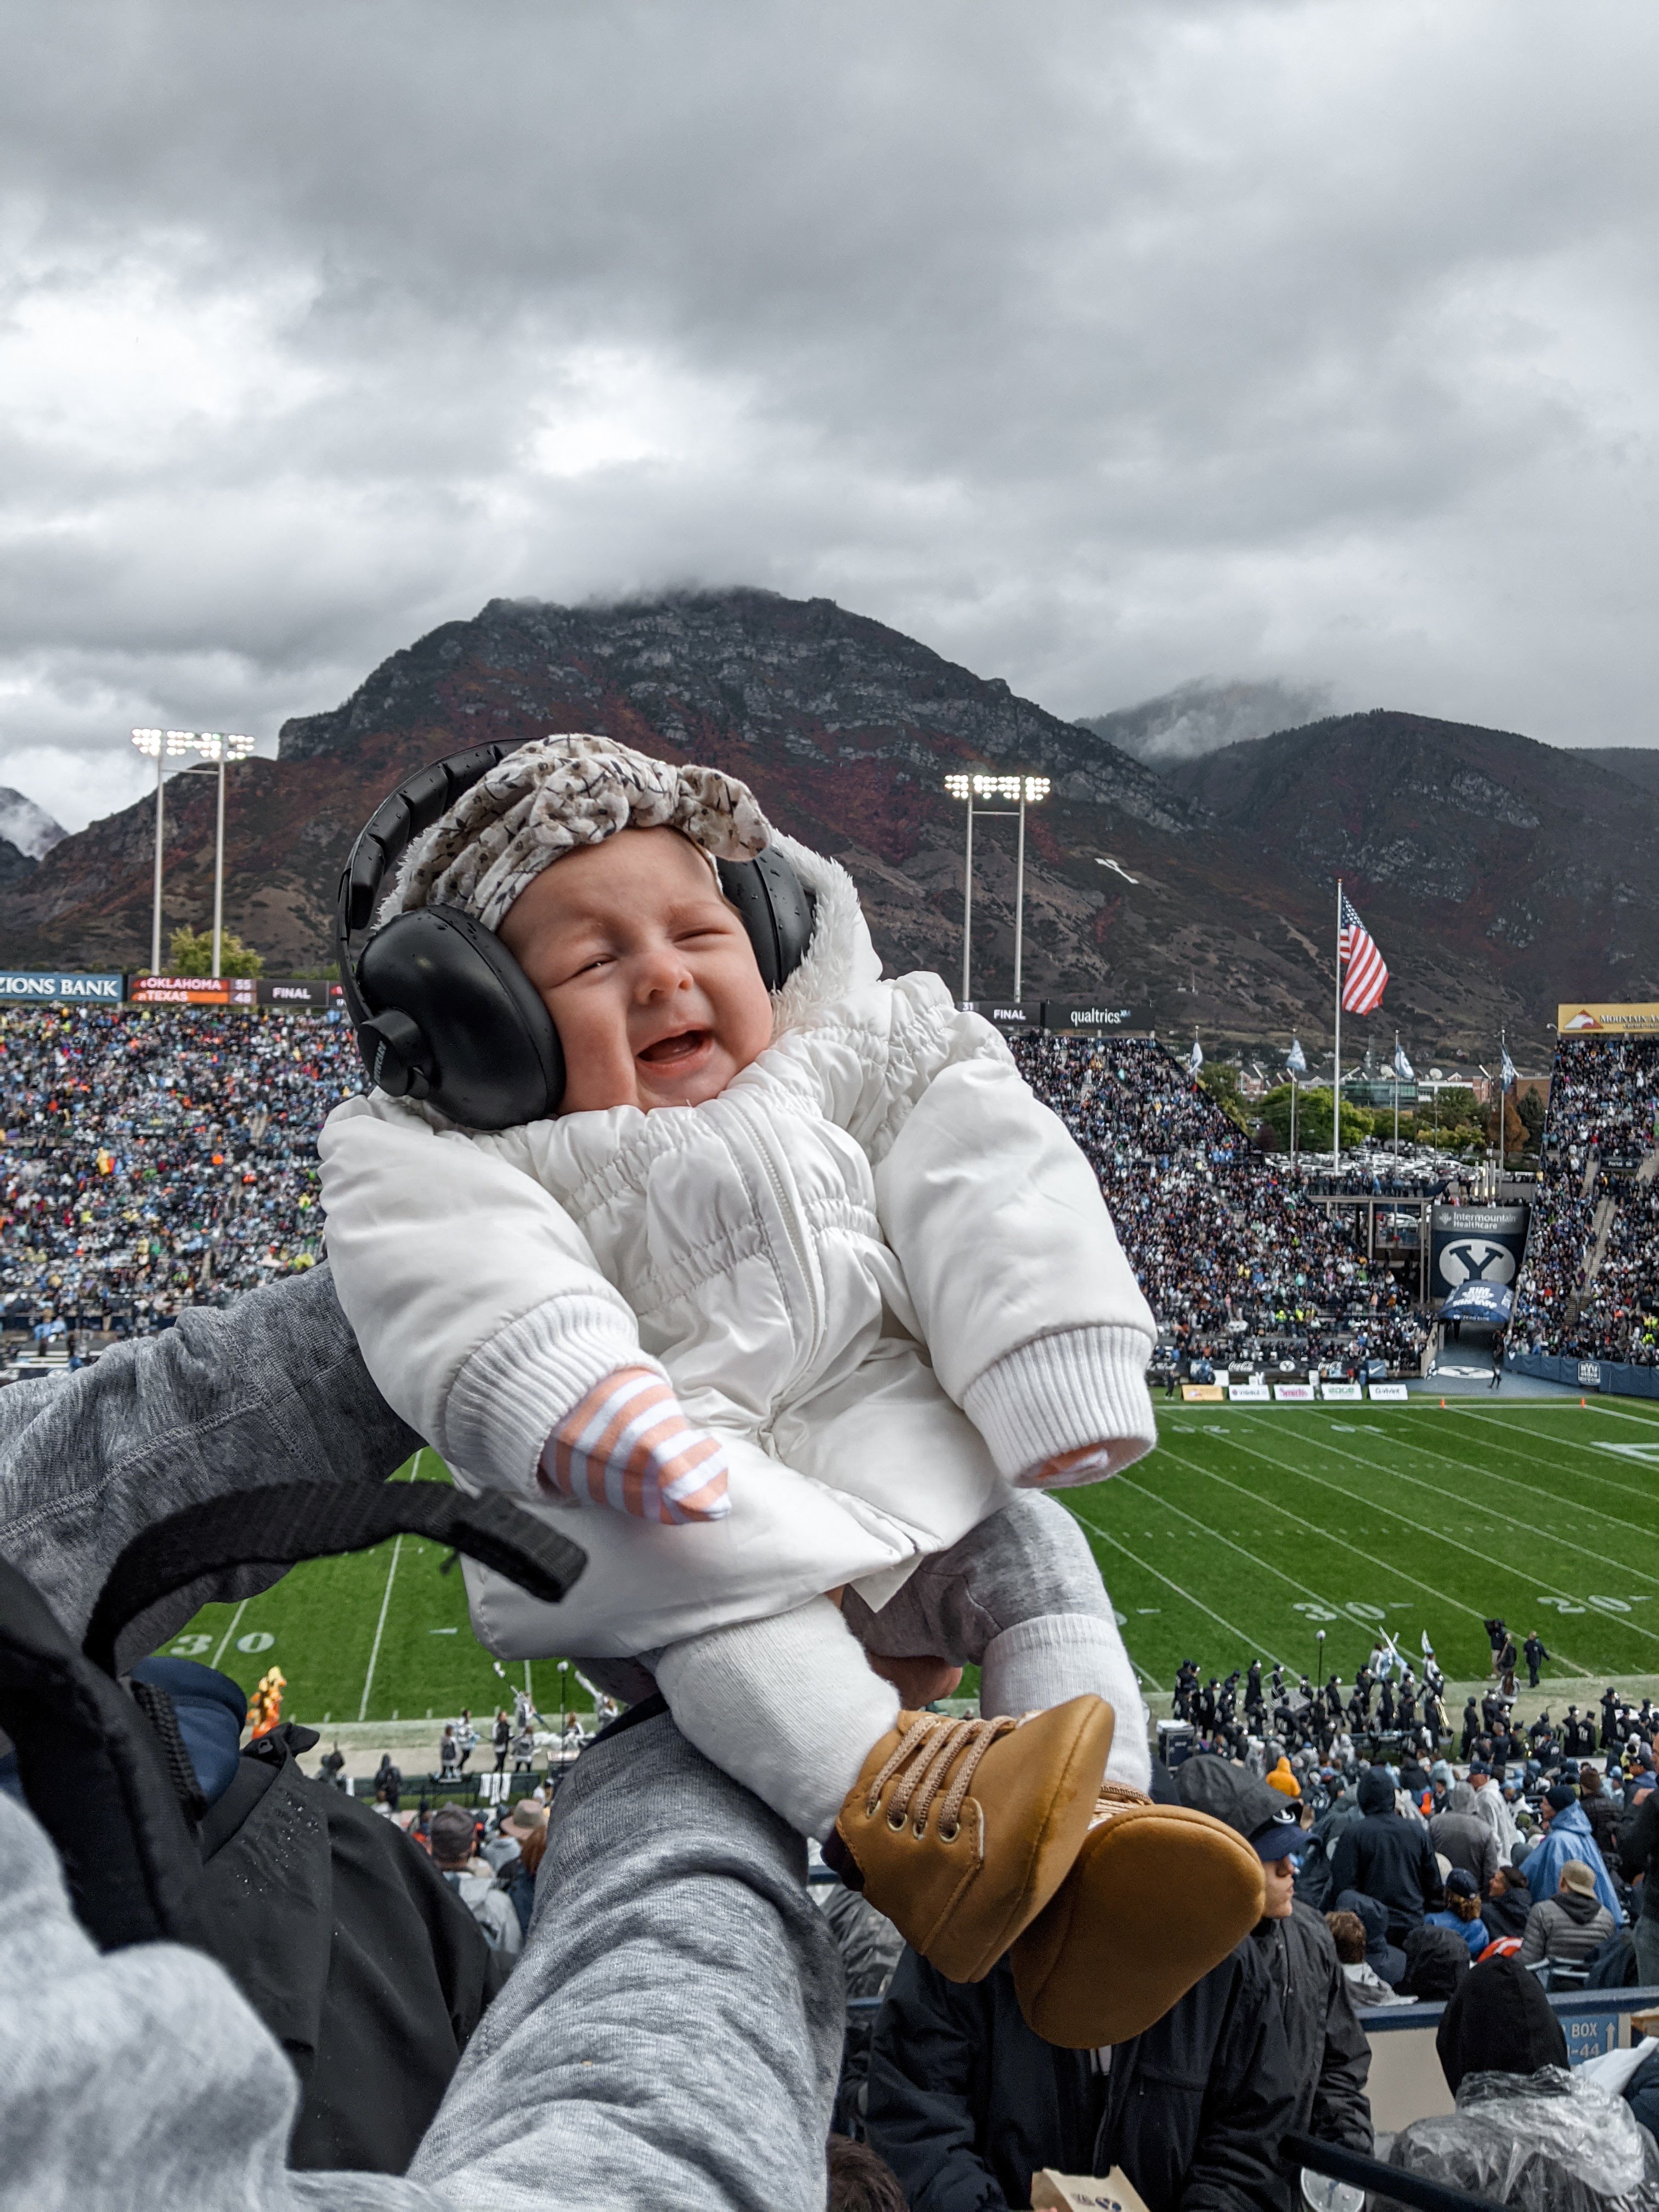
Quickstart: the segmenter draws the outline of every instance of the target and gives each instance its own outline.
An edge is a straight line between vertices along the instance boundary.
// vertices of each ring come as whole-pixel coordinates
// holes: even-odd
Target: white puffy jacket
[[[1143,1374],[1156,1332],[1089,1166],[1056,1117],[1036,1103],[1000,1037],[927,973],[884,983],[851,880],[836,864],[780,840],[819,902],[811,947],[779,999],[775,1042],[717,1098],[697,1107],[581,1112],[495,1134],[471,1133],[378,1093],[331,1114],[319,1141],[330,1253],[338,1295],[380,1390],[469,1486],[498,1486],[562,1520],[589,1554],[588,1570],[562,1606],[538,1605],[489,1570],[467,1569],[475,1626],[502,1656],[630,1656],[728,1622],[770,1617],[849,1581],[879,1607],[925,1554],[952,1544],[1054,1456],[1101,1444],[1115,1473],[1156,1439]],[[730,1462],[728,1516],[673,1528],[547,1498],[535,1471],[549,1433],[607,1374],[639,1363],[661,1368],[690,1419],[720,1434]]]

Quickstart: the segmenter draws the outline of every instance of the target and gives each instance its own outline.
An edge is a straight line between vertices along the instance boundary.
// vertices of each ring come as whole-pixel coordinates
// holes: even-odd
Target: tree
[[[1328,1086],[1299,1088],[1297,1104],[1297,1141],[1298,1152],[1330,1152],[1332,1140],[1331,1091]],[[1285,1084],[1267,1093],[1259,1103],[1258,1119],[1270,1126],[1281,1148],[1288,1149],[1290,1142],[1291,1090]],[[1345,1147],[1356,1146],[1376,1129],[1379,1117],[1345,1099],[1342,1109],[1342,1139]]]
[[[212,933],[209,930],[195,932],[182,927],[172,932],[169,947],[170,973],[182,976],[207,976],[212,974]],[[220,973],[226,976],[258,976],[264,973],[264,956],[242,943],[233,933],[225,930],[222,934]]]
[[[1247,1110],[1240,1085],[1239,1069],[1229,1063],[1217,1061],[1206,1064],[1198,1079],[1200,1085],[1240,1129],[1248,1133],[1252,1126],[1251,1117]]]
[[[1529,1149],[1538,1149],[1540,1145],[1547,1112],[1545,1100],[1534,1091],[1528,1091],[1518,1101],[1518,1115],[1526,1130]]]

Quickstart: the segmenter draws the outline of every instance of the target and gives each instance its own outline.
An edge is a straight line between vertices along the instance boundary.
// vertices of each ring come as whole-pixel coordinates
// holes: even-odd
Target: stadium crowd
[[[1287,1358],[1350,1374],[1372,1360],[1417,1370],[1425,1336],[1410,1297],[1383,1266],[1370,1266],[1343,1222],[1312,1202],[1274,1154],[1262,1154],[1156,1040],[1125,1037],[1100,1041],[1027,1033],[1012,1042],[1017,1060],[1038,1096],[1064,1121],[1099,1176],[1120,1236],[1157,1317],[1179,1356],[1250,1364]]]
[[[184,1304],[210,1304],[314,1262],[321,1245],[313,1138],[324,1115],[362,1082],[349,1029],[327,1018],[275,1009],[29,1007],[0,1009],[0,1287],[8,1322],[45,1326],[48,1316],[64,1330],[140,1328]]]
[[[1650,1365],[1659,1362],[1659,1316],[1654,1310],[1659,1256],[1659,1039],[1571,1036],[1558,1044],[1542,1149],[1542,1180],[1533,1206],[1526,1256],[1517,1283],[1509,1339],[1512,1347],[1567,1357]]]

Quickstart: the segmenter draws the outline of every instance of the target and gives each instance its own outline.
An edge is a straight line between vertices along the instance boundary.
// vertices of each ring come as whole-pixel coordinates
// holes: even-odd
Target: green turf
[[[1486,1674],[1491,1660],[1482,1619],[1501,1613],[1520,1637],[1534,1626],[1553,1656],[1547,1680],[1659,1673],[1659,1417],[1631,1407],[1557,1399],[1506,1406],[1423,1397],[1401,1407],[1161,1407],[1158,1451],[1117,1480],[1066,1498],[1091,1537],[1135,1662],[1149,1682],[1167,1688],[1182,1656],[1223,1674],[1257,1655],[1311,1670],[1325,1628],[1324,1666],[1351,1680],[1379,1624],[1416,1660],[1425,1630],[1449,1680]]]
[[[368,1552],[301,1565],[267,1592],[239,1606],[207,1606],[161,1650],[217,1666],[248,1691],[273,1662],[287,1677],[283,1717],[307,1722],[445,1718],[468,1706],[483,1735],[499,1705],[511,1709],[513,1690],[528,1686],[540,1711],[556,1712],[562,1686],[573,1710],[589,1711],[592,1701],[554,1661],[503,1662],[494,1660],[471,1634],[461,1571],[442,1572],[447,1547],[405,1535]],[[447,1481],[447,1470],[428,1449],[399,1470],[399,1478]]]
[[[1592,1399],[1502,1403],[1419,1398],[1405,1407],[1159,1406],[1160,1449],[1121,1478],[1065,1495],[1093,1544],[1133,1659],[1149,1685],[1167,1688],[1184,1655],[1221,1674],[1257,1655],[1311,1668],[1325,1628],[1324,1665],[1351,1679],[1379,1623],[1415,1658],[1425,1628],[1449,1679],[1484,1675],[1490,1663],[1482,1618],[1500,1612],[1520,1634],[1535,1625],[1555,1658],[1545,1674],[1583,1691],[1583,1678],[1659,1673],[1659,1413]],[[526,1679],[523,1662],[498,1666],[470,1634],[461,1574],[441,1574],[441,1548],[407,1537],[365,1554],[303,1566],[243,1607],[209,1607],[165,1650],[215,1662],[248,1688],[273,1661],[289,1678],[285,1714],[313,1722],[489,1713]],[[543,1711],[557,1709],[560,1673],[552,1659],[534,1663],[530,1685]],[[429,1451],[419,1461],[420,1479],[445,1479]]]

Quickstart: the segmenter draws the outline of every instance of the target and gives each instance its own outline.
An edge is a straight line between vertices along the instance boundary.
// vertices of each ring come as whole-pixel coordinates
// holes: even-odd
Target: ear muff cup
[[[543,1119],[556,1112],[566,1085],[563,1055],[551,1018],[537,991],[497,936],[458,909],[427,907],[398,916],[370,936],[357,965],[357,981],[373,1017],[386,1009],[385,1030],[373,1018],[359,1033],[372,1079],[396,1094],[423,1097],[447,1117],[469,1128],[495,1131]],[[374,1056],[380,1042],[391,1045],[378,1076]],[[414,1078],[399,1081],[394,1070]]]
[[[722,891],[744,921],[766,989],[778,991],[805,960],[815,925],[816,902],[789,861],[773,848],[767,848],[753,861],[716,863]]]

